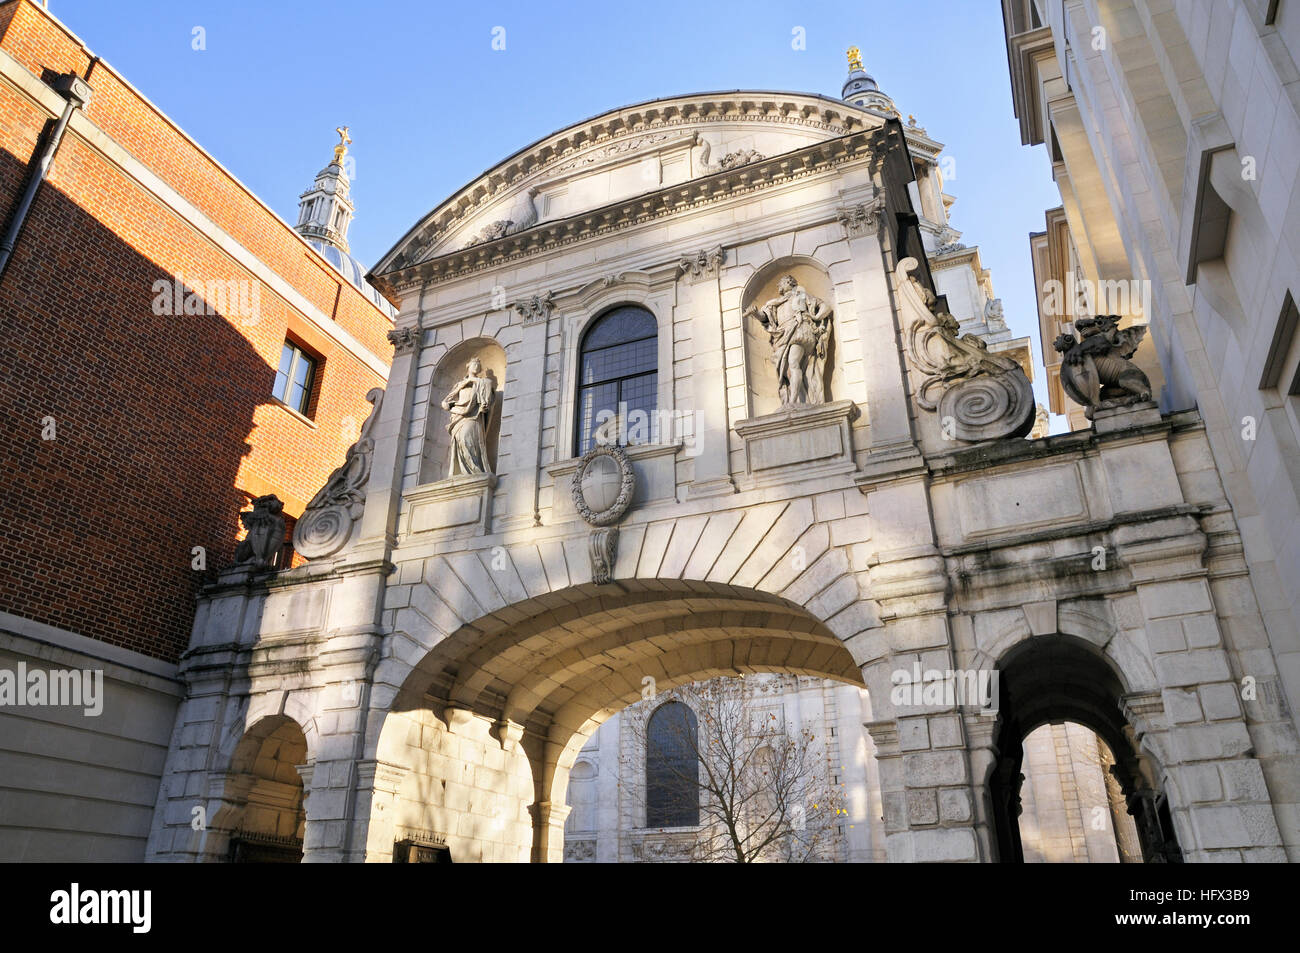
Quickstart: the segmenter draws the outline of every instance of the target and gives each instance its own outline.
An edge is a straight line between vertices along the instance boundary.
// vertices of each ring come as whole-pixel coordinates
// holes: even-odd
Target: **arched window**
[[[668,702],[657,709],[650,717],[646,730],[646,827],[684,827],[699,825],[698,757],[697,750],[698,729],[696,717],[688,706],[679,702]]]
[[[596,320],[585,333],[580,348],[577,426],[575,436],[575,455],[582,455],[594,445],[594,430],[616,415],[623,414],[631,442],[648,442],[650,424],[657,406],[657,323],[653,314],[641,307],[628,305],[615,308]],[[645,421],[640,430],[634,417]]]

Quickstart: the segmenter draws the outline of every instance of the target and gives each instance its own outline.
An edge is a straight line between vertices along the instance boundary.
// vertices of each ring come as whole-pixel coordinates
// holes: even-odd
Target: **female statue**
[[[467,376],[457,383],[443,400],[441,406],[450,412],[452,418],[446,428],[452,440],[452,475],[462,474],[466,475],[492,472],[487,445],[486,431],[494,403],[495,381],[490,377],[484,376],[481,361],[477,357],[470,360],[467,366]]]

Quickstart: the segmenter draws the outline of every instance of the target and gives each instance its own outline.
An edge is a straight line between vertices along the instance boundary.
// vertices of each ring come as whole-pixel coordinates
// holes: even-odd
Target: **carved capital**
[[[554,309],[554,293],[548,290],[546,293],[532,296],[512,303],[510,307],[522,318],[525,327],[547,322]]]
[[[504,719],[497,722],[497,730],[502,749],[506,751],[512,751],[516,749],[524,734],[525,730],[524,726],[508,719]]]
[[[387,331],[387,338],[394,348],[395,357],[415,352],[420,344],[422,337],[422,331],[418,328],[397,328]]]
[[[870,201],[842,208],[837,211],[837,219],[845,228],[850,238],[872,233],[878,228],[885,208],[885,193],[878,190]]]
[[[693,280],[717,277],[725,257],[724,249],[719,245],[707,250],[701,250],[692,255],[684,256],[679,260],[678,267],[683,276]]]
[[[410,770],[407,766],[398,765],[374,759],[357,761],[358,788],[362,791],[370,789],[381,793],[396,794]]]

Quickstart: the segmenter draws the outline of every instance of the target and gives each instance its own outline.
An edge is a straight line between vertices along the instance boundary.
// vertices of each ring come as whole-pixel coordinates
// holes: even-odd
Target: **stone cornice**
[[[631,105],[582,121],[525,147],[478,177],[419,221],[375,266],[377,276],[408,267],[437,241],[509,191],[583,158],[582,152],[594,146],[616,146],[642,137],[679,131],[685,133],[711,123],[744,122],[790,125],[824,131],[835,137],[879,127],[881,118],[852,104],[814,94],[741,90],[686,95]]]
[[[824,171],[847,161],[872,155],[878,148],[878,128],[817,142],[803,148],[634,197],[560,219],[545,222],[514,234],[371,277],[371,281],[399,295],[425,281],[436,283],[497,266],[539,252],[746,193],[781,184]]]

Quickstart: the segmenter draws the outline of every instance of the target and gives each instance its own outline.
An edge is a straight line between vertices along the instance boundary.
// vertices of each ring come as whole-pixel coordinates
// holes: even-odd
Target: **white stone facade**
[[[846,812],[837,816],[827,839],[827,859],[842,862],[885,861],[878,771],[870,734],[862,726],[871,719],[870,701],[864,688],[823,679],[763,673],[746,678],[744,688],[749,694],[750,715],[767,718],[786,736],[797,738],[803,733],[816,740],[807,746],[809,760],[817,756],[818,790],[833,790],[838,794],[837,809]],[[658,840],[681,846],[680,857],[690,858],[689,848],[698,838],[695,831],[663,831],[646,824],[644,733],[637,726],[658,704],[653,700],[638,702],[604,722],[583,747],[570,774],[567,802],[571,810],[565,828],[565,862],[635,862],[655,858],[646,848]]]
[[[1003,0],[1014,101],[1024,142],[1046,144],[1063,206],[1047,213],[1047,230],[1034,240],[1038,282],[1072,273],[1091,282],[1132,282],[1149,297],[1145,314],[1130,308],[1126,316],[1151,328],[1139,358],[1159,393],[1162,412],[1197,408],[1242,538],[1243,551],[1262,610],[1263,630],[1239,636],[1249,662],[1238,675],[1256,680],[1276,711],[1295,711],[1300,702],[1300,347],[1292,307],[1300,288],[1300,192],[1296,188],[1300,135],[1300,99],[1295,91],[1300,50],[1300,9],[1266,0],[1067,0]],[[1043,314],[1041,326],[1045,352],[1068,316]],[[1286,786],[1300,784],[1300,768],[1293,767]]]
[[[935,319],[917,301],[934,286],[909,188],[913,167],[903,126],[857,106],[802,94],[739,93],[676,98],[614,111],[557,133],[518,153],[423,218],[373,272],[402,296],[389,386],[367,436],[364,497],[338,551],[278,575],[227,574],[201,601],[149,849],[152,860],[222,860],[236,843],[303,827],[306,861],[389,861],[419,847],[461,861],[561,861],[571,769],[598,726],[639,698],[646,676],[662,690],[720,675],[771,673],[829,679],[867,690],[880,793],[879,829],[856,855],[898,861],[987,861],[1020,857],[1014,810],[1021,740],[1046,719],[1074,719],[1097,731],[1112,749],[1149,855],[1194,860],[1280,860],[1297,847],[1294,722],[1276,694],[1242,699],[1237,680],[1270,656],[1265,626],[1199,415],[1139,407],[1099,416],[1094,430],[1041,439],[960,440],[916,398],[929,379],[912,334]],[[656,321],[658,432],[626,452],[636,485],[627,511],[602,528],[574,503],[578,367],[583,332],[612,307],[644,307]],[[788,272],[834,309],[826,404],[782,411],[765,347],[748,313]],[[439,477],[440,382],[475,355],[500,372],[496,474]],[[1001,700],[907,691],[899,679],[914,670],[1001,676]],[[253,795],[301,752],[302,807]]]

